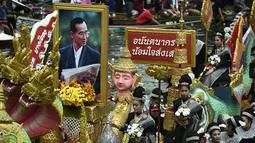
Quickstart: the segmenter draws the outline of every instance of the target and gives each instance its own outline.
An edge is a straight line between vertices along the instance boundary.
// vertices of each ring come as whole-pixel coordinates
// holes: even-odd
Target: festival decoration
[[[61,83],[60,98],[62,101],[64,105],[71,106],[73,105],[78,106],[82,106],[82,105],[84,102],[87,103],[94,101],[96,96],[95,91],[93,87],[90,83],[82,83],[75,80],[72,80],[71,83],[64,84],[66,83],[63,82]]]
[[[181,61],[183,66],[188,67],[188,66],[195,67],[195,51],[196,39],[195,35],[196,31],[192,30],[176,30],[170,29],[172,30],[160,29],[153,29],[139,28],[139,30],[135,28],[126,28],[126,44],[131,54],[131,58],[135,63],[144,64],[163,65],[176,67],[180,66],[177,64]],[[179,56],[175,57],[176,53]],[[179,47],[182,46],[182,48]]]
[[[253,0],[251,11],[250,16],[249,22],[251,25],[254,32],[255,30],[255,22],[254,24],[255,18],[255,0]]]
[[[245,50],[245,47],[243,43],[242,44],[243,30],[242,25],[243,19],[241,15],[235,23],[233,30],[231,34],[231,38],[226,41],[226,45],[231,49],[231,53],[233,58],[232,59],[232,69],[233,71],[237,71],[240,67],[237,66],[240,65],[240,60],[241,62],[242,55]]]
[[[32,54],[30,57],[30,65],[33,69],[34,68],[40,69],[42,67],[42,63],[44,59],[49,43],[50,39],[51,39],[52,33],[56,23],[58,13],[59,12],[55,11],[54,12],[46,16],[42,21],[35,23],[31,31],[31,41],[30,48],[32,52]]]
[[[22,125],[19,124],[15,122],[13,122],[12,118],[11,118],[5,110],[6,110],[4,103],[5,103],[6,99],[4,96],[2,85],[0,85],[0,130],[1,128],[0,135],[0,142],[3,143],[31,143],[31,142],[26,132],[22,126]]]
[[[30,33],[26,24],[23,24],[24,27],[22,27],[20,40],[15,35],[13,40],[13,44],[15,51],[15,55],[2,61],[0,68],[3,78],[2,85],[4,90],[4,94],[8,97],[8,101],[6,103],[6,111],[14,121],[20,124],[23,124],[23,126],[30,138],[38,138],[56,129],[62,118],[63,112],[63,107],[61,102],[57,96],[58,91],[57,86],[58,82],[55,75],[58,73],[58,69],[59,55],[57,47],[60,39],[53,46],[52,50],[51,50],[46,64],[37,71],[33,68],[30,67],[30,58],[31,54],[30,43]],[[64,139],[59,137],[57,138],[51,138],[50,142],[60,142]],[[60,135],[59,131],[55,131],[54,135]],[[30,128],[33,126],[33,129]]]
[[[203,0],[203,2],[201,12],[201,20],[202,24],[207,31],[211,28],[210,27],[213,17],[213,13],[211,0]]]

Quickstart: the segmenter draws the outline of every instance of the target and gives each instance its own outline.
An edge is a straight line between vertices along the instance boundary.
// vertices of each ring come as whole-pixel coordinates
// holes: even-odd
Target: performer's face
[[[215,43],[216,47],[221,47],[223,44],[223,40],[220,40],[222,39],[218,36],[215,36]]]
[[[180,95],[182,99],[187,99],[189,95],[189,91],[188,87],[184,86],[181,86],[180,89]]]
[[[133,108],[135,113],[141,113],[143,106],[141,102],[136,100],[134,100],[133,103]]]
[[[212,130],[211,137],[212,141],[215,143],[220,143],[221,140],[220,135],[220,131],[218,130],[214,130],[213,132]]]
[[[78,48],[82,46],[85,46],[87,42],[89,35],[89,34],[86,23],[84,22],[80,24],[76,24],[76,26],[75,26],[77,30],[76,32],[71,31],[70,34],[72,38],[74,43],[77,47]]]
[[[131,73],[127,72],[120,72],[116,71],[112,76],[113,82],[117,89],[121,91],[129,90],[131,89],[133,84],[135,80],[135,76]]]

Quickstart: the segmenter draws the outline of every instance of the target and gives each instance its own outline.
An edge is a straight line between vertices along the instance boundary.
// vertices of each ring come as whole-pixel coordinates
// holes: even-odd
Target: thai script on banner
[[[48,46],[51,39],[52,33],[54,29],[56,23],[58,11],[54,11],[54,12],[46,16],[46,18],[41,21],[36,23],[33,27],[32,31],[31,32],[31,41],[30,48],[32,52],[30,59],[30,67],[34,68],[39,69],[43,66],[43,63],[46,51],[47,51]]]
[[[139,64],[156,64],[177,66],[177,64],[173,63],[174,56],[174,52],[175,48],[180,48],[176,43],[176,39],[178,30],[173,30],[159,29],[155,30],[147,29],[143,29],[127,28],[126,31],[126,46],[127,46],[129,50],[131,55],[131,59],[135,62]],[[183,30],[186,34],[186,43],[182,48],[186,48],[187,50],[187,58],[188,63],[185,65],[190,66],[194,66],[195,58],[195,51],[196,37],[195,39],[196,32],[193,30]]]

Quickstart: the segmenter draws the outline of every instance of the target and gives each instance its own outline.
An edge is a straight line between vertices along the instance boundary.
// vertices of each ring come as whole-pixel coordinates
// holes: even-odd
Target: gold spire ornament
[[[176,41],[177,46],[180,46],[180,48],[175,48],[174,54],[174,58],[173,62],[177,64],[183,64],[187,63],[187,50],[186,48],[182,48],[186,43],[186,34],[185,32],[181,30],[182,31],[177,32]]]
[[[177,64],[183,64],[187,63],[187,49],[183,48],[175,48],[174,54],[174,58],[173,62]]]
[[[186,33],[184,31],[181,31],[177,32],[176,39],[176,43],[178,47],[180,44],[180,46],[184,46],[186,43]]]
[[[136,73],[137,69],[136,71],[136,63],[135,65],[131,59],[131,55],[130,52],[127,47],[125,47],[123,53],[122,51],[122,55],[120,57],[119,62],[115,65],[113,67],[113,65],[109,63],[110,70],[111,72],[116,71],[125,72]]]

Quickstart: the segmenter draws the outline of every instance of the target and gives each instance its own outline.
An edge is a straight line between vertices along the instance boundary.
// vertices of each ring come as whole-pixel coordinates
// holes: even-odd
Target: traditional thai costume
[[[175,133],[175,142],[182,143],[186,143],[186,137],[188,132],[193,132],[191,131],[197,132],[199,129],[199,123],[202,117],[202,108],[200,104],[193,98],[192,99],[190,94],[189,97],[187,100],[183,100],[180,98],[177,99],[173,101],[174,109],[175,113],[177,111],[179,107],[183,104],[186,104],[188,108],[189,108],[191,112],[190,113],[190,119],[188,120],[188,124],[184,129],[184,127],[179,125],[179,124],[176,125],[176,129],[174,135]],[[184,84],[188,84],[184,86],[189,86],[192,82],[190,77],[186,74],[181,77],[180,81],[183,79],[189,78],[190,82],[180,82],[180,85]]]
[[[224,86],[228,85],[231,81],[230,77],[229,76],[229,68],[231,65],[231,60],[232,58],[230,49],[227,47],[220,47],[218,48],[214,48],[211,55],[218,55],[220,58],[220,62],[216,67],[216,69],[211,73],[207,75],[205,74],[204,73],[201,79],[201,82],[205,85],[209,87],[213,87]]]
[[[156,131],[155,122],[153,118],[148,114],[144,113],[142,113],[138,114],[133,112],[129,114],[129,118],[131,118],[131,119],[129,123],[130,126],[132,126],[132,124],[138,124],[144,128],[142,129],[144,129],[141,137],[140,138],[140,142],[138,143],[155,143],[156,141]],[[132,143],[132,140],[130,140],[129,143]]]
[[[114,108],[112,112],[111,111],[112,117],[110,123],[111,124],[111,128],[108,127],[107,129],[104,129],[100,137],[100,142],[102,143],[106,143],[106,141],[112,141],[111,136],[107,135],[109,132],[113,132],[115,133],[111,135],[117,136],[118,140],[118,141],[115,142],[121,141],[122,142],[123,137],[123,133],[122,129],[124,128],[130,112],[132,105],[132,97],[129,92],[129,95],[124,95],[120,94],[116,96],[115,101],[116,103]],[[136,65],[132,62],[131,57],[131,55],[128,49],[126,48],[125,48],[120,58],[119,62],[115,65],[114,66],[110,64],[109,65],[112,72],[116,71],[123,72],[128,72],[132,74],[136,72]],[[110,129],[112,131],[107,131]]]
[[[222,132],[221,135],[221,140],[227,143],[239,143],[241,139],[240,135],[239,137],[236,133],[234,133],[231,135],[226,132]],[[241,125],[241,121],[243,125],[245,123],[240,120],[242,120],[240,116],[236,115],[235,116],[231,116],[227,121],[228,124],[228,121],[231,122],[234,130],[235,132],[235,128],[240,127]]]
[[[245,130],[241,127],[236,128],[236,131],[239,137],[243,139],[239,142],[242,143],[254,143],[255,141],[255,125],[253,121],[254,121],[255,115],[254,117],[255,113],[254,114],[253,109],[249,108],[245,110],[242,114],[242,116],[245,116],[249,118],[252,122],[250,129],[246,131],[247,130]]]
[[[221,131],[220,127],[216,124],[218,123],[213,122],[208,125],[207,133],[211,134],[210,135],[211,137],[212,132],[216,130]],[[205,142],[207,143],[214,143],[211,138],[210,139]],[[224,141],[220,140],[220,143],[226,143]]]
[[[222,132],[221,135],[221,140],[225,142],[226,143],[239,143],[241,139],[235,132],[232,136],[228,135],[228,133],[226,132]]]

